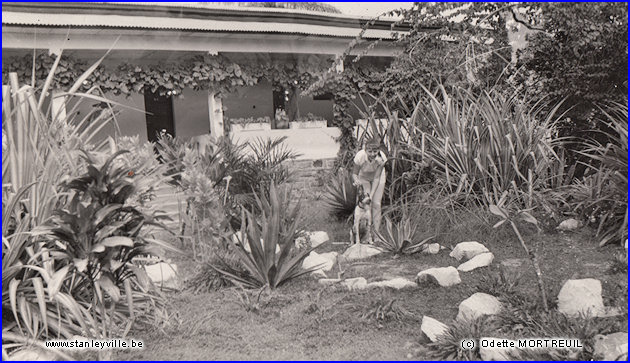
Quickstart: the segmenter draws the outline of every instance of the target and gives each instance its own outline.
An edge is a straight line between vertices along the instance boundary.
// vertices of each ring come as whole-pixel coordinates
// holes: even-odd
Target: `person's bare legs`
[[[385,183],[385,179],[386,175],[383,169],[379,183],[372,198],[371,208],[372,216],[372,225],[374,230],[380,232],[381,218],[382,218],[381,211],[381,204],[384,192]]]

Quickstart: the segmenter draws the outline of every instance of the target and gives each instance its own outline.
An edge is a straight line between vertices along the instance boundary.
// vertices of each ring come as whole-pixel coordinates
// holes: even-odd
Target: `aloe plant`
[[[296,215],[299,210],[299,201],[289,213],[278,193],[274,182],[269,185],[268,198],[263,191],[254,196],[262,215],[258,217],[250,211],[243,210],[240,234],[242,238],[234,249],[243,270],[226,269],[224,265],[213,264],[212,267],[235,283],[250,288],[260,288],[265,286],[274,289],[300,276],[314,271],[318,266],[308,269],[302,269],[302,262],[314,248],[297,251],[294,241],[298,234]],[[244,246],[249,245],[249,252]]]

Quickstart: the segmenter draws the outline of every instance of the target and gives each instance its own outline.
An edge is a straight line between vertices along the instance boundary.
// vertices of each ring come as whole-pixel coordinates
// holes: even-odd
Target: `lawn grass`
[[[491,216],[481,211],[469,211],[449,220],[439,216],[427,217],[419,210],[417,223],[421,233],[437,233],[436,242],[448,247],[463,241],[475,240],[484,244],[496,256],[492,266],[460,274],[463,283],[447,288],[426,284],[403,290],[381,288],[364,291],[349,291],[333,286],[325,287],[309,276],[297,279],[269,293],[246,292],[236,288],[226,288],[218,291],[195,294],[186,291],[169,294],[169,319],[161,326],[137,326],[128,334],[129,338],[142,339],[148,348],[136,351],[117,351],[113,358],[120,360],[390,360],[423,359],[419,349],[426,341],[420,330],[421,318],[427,315],[447,324],[456,317],[459,303],[477,291],[480,278],[509,260],[514,262],[504,268],[521,277],[518,292],[524,295],[539,296],[535,276],[524,253],[509,226],[492,229]],[[602,280],[605,305],[622,307],[627,312],[627,271],[610,274],[615,254],[622,250],[619,246],[598,247],[592,230],[585,228],[573,233],[537,232],[533,228],[523,227],[521,232],[526,240],[537,252],[550,298],[555,298],[566,279],[595,278]],[[449,248],[436,255],[418,254],[397,257],[385,254],[343,266],[346,278],[364,276],[369,282],[396,277],[414,279],[418,272],[431,267],[458,266],[459,262],[448,256]],[[328,216],[319,191],[311,191],[303,200],[302,215],[307,215],[308,230],[324,230],[332,240],[318,248],[318,252],[343,251],[347,246],[331,243],[348,240],[349,225]],[[184,277],[189,276],[196,267],[182,257],[174,259]],[[392,308],[380,319],[375,319],[375,311],[393,301]],[[337,278],[336,266],[328,275]],[[627,314],[619,319],[627,320]]]

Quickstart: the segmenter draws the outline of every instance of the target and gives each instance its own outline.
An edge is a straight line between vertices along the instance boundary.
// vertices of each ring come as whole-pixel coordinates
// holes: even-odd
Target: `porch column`
[[[62,96],[56,96],[62,92],[57,90],[52,91],[52,115],[54,120],[60,119],[65,122],[67,117],[66,112],[66,97]]]
[[[215,93],[211,91],[208,91],[208,106],[210,127],[210,131],[212,136],[216,138],[224,136],[224,126],[223,117],[222,102],[221,98],[217,97]]]

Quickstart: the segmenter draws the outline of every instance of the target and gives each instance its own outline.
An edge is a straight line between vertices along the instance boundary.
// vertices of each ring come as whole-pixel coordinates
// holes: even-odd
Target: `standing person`
[[[353,186],[363,185],[364,190],[369,193],[371,201],[372,225],[376,231],[380,231],[381,215],[381,205],[386,179],[386,173],[384,167],[387,157],[380,149],[380,141],[374,137],[367,140],[364,148],[357,153],[354,158],[354,166],[352,172]]]

